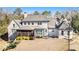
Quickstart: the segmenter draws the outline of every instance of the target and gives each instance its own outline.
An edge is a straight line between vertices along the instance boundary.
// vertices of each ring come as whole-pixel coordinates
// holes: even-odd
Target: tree
[[[25,15],[21,14],[22,13],[22,9],[20,8],[16,8],[14,12],[14,19],[19,19],[20,20],[24,18],[24,16]]]
[[[61,18],[65,19],[64,15],[61,15]]]
[[[42,12],[42,15],[50,15],[51,13],[51,11],[46,11]]]
[[[3,11],[3,8],[0,8],[0,13],[4,12]]]
[[[8,24],[9,24],[10,19],[9,18],[7,14],[5,15],[5,19],[4,19],[7,25]]]
[[[17,16],[21,15],[22,9],[20,8],[16,8],[14,12],[14,14],[19,15]]]
[[[64,14],[66,18],[69,13],[67,10]]]
[[[57,11],[55,13],[55,17],[59,18],[60,19],[62,15],[61,12]]]
[[[74,29],[75,32],[79,32],[79,15],[77,15],[79,14],[75,15],[72,17],[72,21],[71,24]]]
[[[39,15],[39,13],[40,12],[36,11],[32,14],[35,15]]]
[[[61,15],[61,12],[57,11],[56,11],[55,15]]]

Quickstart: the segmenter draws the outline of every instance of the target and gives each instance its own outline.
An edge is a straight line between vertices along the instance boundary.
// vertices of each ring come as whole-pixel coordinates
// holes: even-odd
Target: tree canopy
[[[51,11],[46,11],[42,12],[42,15],[50,15],[51,13]]]
[[[73,27],[75,32],[79,32],[79,15],[74,15],[72,18],[72,23],[71,21],[72,27]]]
[[[14,16],[13,14],[15,20],[16,19],[23,19],[24,17],[24,15],[22,13],[22,9],[20,8],[16,8],[14,12]]]
[[[21,15],[22,9],[20,8],[16,8],[14,12],[14,14],[19,15]]]
[[[34,11],[33,15],[39,15],[40,13],[38,11]]]

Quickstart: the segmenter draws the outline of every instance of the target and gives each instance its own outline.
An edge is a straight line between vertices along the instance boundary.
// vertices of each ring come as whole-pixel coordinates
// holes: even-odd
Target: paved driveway
[[[40,38],[42,39],[29,40],[21,40],[21,41],[17,46],[15,49],[11,49],[10,51],[60,51],[68,49],[67,48],[67,40],[63,39],[55,39],[51,38],[47,39],[44,39]]]
[[[71,49],[75,49],[75,50],[79,51],[79,35],[75,35],[75,37],[74,37],[72,42],[71,43],[70,47]]]
[[[9,44],[7,42],[1,39],[0,40],[0,51],[1,51]]]

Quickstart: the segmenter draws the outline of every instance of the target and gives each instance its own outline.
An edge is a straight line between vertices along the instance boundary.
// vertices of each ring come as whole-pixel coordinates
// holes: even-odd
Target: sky
[[[79,12],[79,7],[19,7],[21,8],[23,12],[32,13],[35,11],[43,12],[44,11],[51,11],[52,13],[58,11],[63,12],[61,11],[65,11],[78,10]],[[18,7],[3,7],[3,11],[4,10],[7,12],[12,12]]]

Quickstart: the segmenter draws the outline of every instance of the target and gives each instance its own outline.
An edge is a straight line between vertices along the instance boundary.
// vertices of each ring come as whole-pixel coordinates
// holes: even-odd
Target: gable
[[[13,29],[20,28],[20,24],[19,24],[18,20],[12,20],[8,27],[8,29]],[[20,21],[20,20],[19,19],[19,21]]]
[[[73,30],[73,28],[71,27],[72,26],[67,23],[68,22],[63,21],[63,22],[59,28],[59,29],[64,30],[70,30],[68,29]]]

